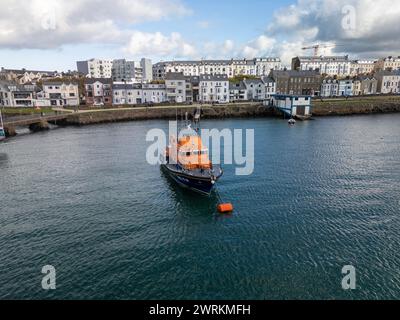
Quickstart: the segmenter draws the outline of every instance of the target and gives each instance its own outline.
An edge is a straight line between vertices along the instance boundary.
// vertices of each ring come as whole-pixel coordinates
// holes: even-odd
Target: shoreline
[[[82,125],[128,121],[166,119],[175,119],[177,114],[179,117],[187,112],[191,113],[197,106],[193,105],[190,106],[171,106],[140,108],[117,108],[106,110],[90,110],[72,114],[66,120],[66,125]],[[313,117],[340,116],[393,113],[400,113],[400,96],[385,97],[341,99],[323,100],[325,101],[315,100],[313,102],[312,111]],[[240,103],[221,105],[203,105],[202,108],[203,113],[201,118],[208,119],[250,118],[275,117],[283,117],[283,114],[272,107],[255,102]]]
[[[134,121],[165,119],[172,119],[183,117],[187,111],[190,115],[198,105],[179,105],[173,106],[134,107],[124,108],[97,109],[81,110],[77,112],[65,109],[54,109],[59,113],[63,112],[65,119],[57,122],[57,126],[83,126],[87,125]],[[337,116],[349,116],[375,114],[379,114],[400,113],[400,96],[377,96],[371,97],[350,98],[348,99],[342,98],[321,100],[317,99],[313,100],[312,107],[312,113],[314,118]],[[257,102],[247,102],[245,103],[234,103],[223,105],[202,105],[202,119],[209,119],[250,118],[282,118],[284,114],[270,106],[265,106],[261,103]],[[40,126],[35,126],[33,132],[48,130],[48,123],[42,120]],[[19,126],[14,127],[5,123],[6,132],[13,133],[7,136],[12,138],[16,133],[15,129]],[[52,125],[52,121],[47,121]]]

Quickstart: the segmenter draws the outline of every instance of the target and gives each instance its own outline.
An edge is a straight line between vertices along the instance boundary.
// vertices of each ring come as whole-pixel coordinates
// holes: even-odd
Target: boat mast
[[[1,110],[0,111],[0,129],[2,129],[3,131],[4,128],[3,124],[3,120]]]

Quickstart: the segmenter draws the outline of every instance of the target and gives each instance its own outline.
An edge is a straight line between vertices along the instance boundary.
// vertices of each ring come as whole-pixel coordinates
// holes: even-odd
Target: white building
[[[135,81],[136,75],[135,70],[138,65],[134,62],[136,61],[128,61],[125,59],[117,59],[113,61],[112,70],[112,78],[114,82],[137,82]]]
[[[265,98],[266,100],[270,100],[272,97],[272,96],[276,94],[276,84],[275,80],[271,77],[267,76],[268,77],[263,77],[262,80],[265,86]]]
[[[348,58],[348,56],[324,56],[316,57],[309,56],[305,57],[296,57],[292,59],[292,70],[307,71],[311,70],[315,71],[318,70],[321,74],[325,74],[331,76],[349,76],[351,72],[351,62]]]
[[[353,76],[361,75],[365,74],[369,74],[373,72],[374,72],[375,68],[376,60],[353,60],[355,61],[351,61],[350,68],[350,75]]]
[[[71,82],[67,83],[63,82],[44,82],[43,85],[43,89],[42,94],[37,97],[41,99],[45,105],[47,100],[49,106],[58,106],[62,107],[67,106],[79,106],[80,101],[79,100],[79,84]]]
[[[141,84],[127,83],[114,83],[112,88],[113,96],[113,105],[134,105],[143,103],[143,99],[142,97],[143,93]]]
[[[0,105],[10,107],[32,107],[36,106],[36,97],[39,90],[35,85],[27,84],[23,85],[15,84],[10,82],[4,81],[0,81]]]
[[[390,57],[380,59],[376,62],[375,66],[375,70],[378,71],[395,71],[400,69],[400,56],[396,57],[388,56]]]
[[[157,80],[164,80],[166,73],[182,73],[186,76],[215,75],[222,74],[230,78],[239,75],[267,76],[271,69],[277,70],[281,70],[281,60],[278,58],[257,58],[255,59],[251,59],[211,60],[189,61],[171,61],[159,62],[153,66],[153,78]]]
[[[187,79],[183,74],[183,73],[174,72],[170,72],[165,75],[165,82],[167,97],[167,101],[171,102],[172,103],[183,103],[187,102],[186,91],[187,83],[186,85]]]
[[[143,84],[142,89],[142,94],[143,100],[142,98],[143,103],[154,103],[154,104],[166,102],[167,100],[167,93],[165,84]]]
[[[348,79],[339,79],[338,82],[339,86],[338,91],[338,96],[353,96],[353,79],[346,78]]]
[[[229,85],[230,98],[230,102],[243,101],[247,100],[247,91],[246,86],[245,86],[243,81],[238,81],[240,82],[230,82]]]
[[[200,94],[200,101],[204,103],[229,103],[229,81],[226,75],[220,74],[222,75],[200,75],[200,82],[199,86]]]
[[[243,82],[247,92],[247,99],[245,100],[254,100],[261,101],[265,99],[265,86],[264,82],[260,79],[244,79]]]
[[[152,60],[146,58],[142,58],[140,62],[140,66],[142,71],[142,81],[145,82],[149,83],[150,82],[153,80],[153,67]]]
[[[279,94],[272,97],[272,105],[287,115],[291,117],[296,117],[307,118],[311,116],[312,109],[311,106],[311,96],[306,96],[300,95],[302,96],[292,95],[283,95]]]
[[[324,79],[323,80],[321,86],[321,97],[334,97],[338,96],[339,92],[339,82],[336,78],[328,77]]]
[[[113,60],[91,59],[90,60],[84,61],[78,61],[77,64],[77,68],[78,72],[89,78],[111,78],[112,74]]]
[[[375,77],[378,81],[378,93],[385,94],[395,94],[400,93],[400,72],[380,71],[375,74]]]

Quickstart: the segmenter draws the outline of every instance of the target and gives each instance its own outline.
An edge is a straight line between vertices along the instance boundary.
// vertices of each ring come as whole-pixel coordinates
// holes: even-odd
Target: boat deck
[[[170,170],[174,172],[179,174],[183,174],[194,178],[206,179],[210,179],[214,176],[217,179],[222,176],[223,172],[221,166],[217,165],[213,167],[213,170],[203,170],[201,169],[187,170],[178,166],[175,164],[166,164],[165,166]]]

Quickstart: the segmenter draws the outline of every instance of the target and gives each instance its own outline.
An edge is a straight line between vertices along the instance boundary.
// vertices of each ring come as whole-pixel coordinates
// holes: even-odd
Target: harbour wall
[[[67,118],[67,124],[80,125],[86,125],[90,124],[114,122],[138,120],[165,119],[174,119],[184,117],[186,112],[192,115],[197,106],[170,106],[168,107],[131,108],[123,109],[114,109],[97,111],[72,114]],[[268,108],[259,103],[249,103],[247,104],[237,104],[206,106],[202,106],[202,118],[207,119],[239,118],[262,117],[274,116],[274,111],[272,108]]]
[[[133,108],[126,108],[103,110],[97,110],[71,114],[66,121],[66,125],[83,125],[114,122],[139,120],[162,119],[172,119],[184,117],[186,111],[191,115],[197,106],[165,106],[163,107]],[[321,100],[317,99],[313,100],[313,106],[312,110],[313,116],[340,116],[362,114],[393,113],[400,112],[400,96],[391,96],[389,97],[361,97],[345,99],[346,98]],[[239,118],[262,117],[279,117],[283,115],[271,107],[267,107],[259,103],[234,103],[225,105],[203,105],[202,110],[203,114],[201,118],[210,119]]]
[[[313,116],[341,116],[363,114],[395,113],[400,111],[400,96],[392,96],[382,97],[376,96],[378,97],[355,97],[347,99],[314,100],[312,110]]]

